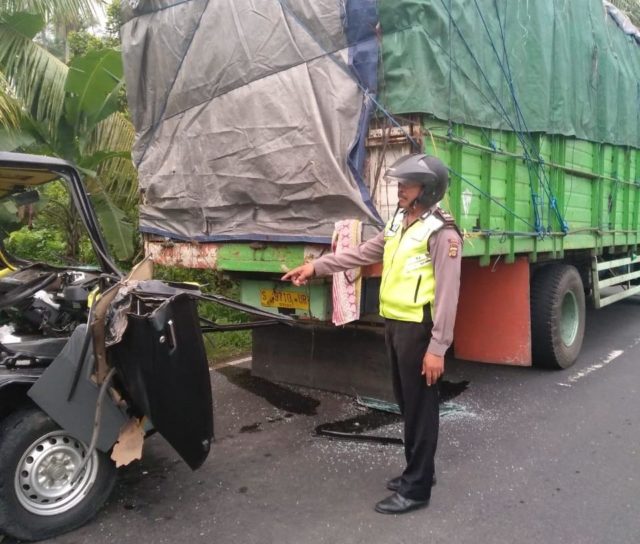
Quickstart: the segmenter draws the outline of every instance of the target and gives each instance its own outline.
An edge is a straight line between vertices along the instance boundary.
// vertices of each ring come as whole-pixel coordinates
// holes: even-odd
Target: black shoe
[[[400,488],[402,478],[403,477],[399,476],[389,480],[386,485],[387,489],[391,490],[392,491],[397,492]],[[437,481],[436,477],[434,474],[432,481],[432,487],[436,485]]]
[[[429,504],[429,500],[420,501],[407,498],[397,493],[396,492],[375,505],[375,511],[384,514],[400,514],[425,507]]]

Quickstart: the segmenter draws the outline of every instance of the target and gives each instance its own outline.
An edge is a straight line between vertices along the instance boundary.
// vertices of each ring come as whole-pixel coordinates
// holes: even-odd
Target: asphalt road
[[[402,469],[402,447],[314,437],[317,425],[358,418],[351,425],[373,435],[400,438],[401,424],[392,416],[374,417],[348,397],[312,390],[283,387],[252,379],[242,365],[211,372],[215,398],[217,442],[204,468],[192,473],[159,436],[147,441],[144,460],[123,470],[111,501],[89,525],[54,541],[60,543],[181,543],[214,542],[218,544],[414,543],[481,544],[505,543],[632,544],[640,541],[640,299],[632,299],[589,314],[585,344],[579,361],[569,371],[555,372],[448,361],[447,367],[448,390],[457,395],[445,407],[436,467],[438,479],[429,508],[402,516],[385,516],[373,512],[373,503],[387,495],[384,482]]]

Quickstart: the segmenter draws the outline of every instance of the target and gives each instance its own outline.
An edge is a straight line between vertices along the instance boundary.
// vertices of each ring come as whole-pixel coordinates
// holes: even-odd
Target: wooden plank
[[[527,163],[528,168],[536,171],[529,173],[532,192],[537,195],[538,201],[542,192],[542,188],[540,185],[539,177],[537,175],[537,169],[541,167],[538,161],[535,165],[531,163]],[[531,145],[531,150],[532,158],[537,158],[540,148],[540,134],[530,134]],[[543,211],[532,198],[531,207],[531,223],[536,226],[536,213],[540,214],[539,218],[541,222],[543,221],[542,214]],[[529,262],[537,262],[538,246],[541,238],[537,237],[534,240],[534,249],[529,255]]]
[[[640,270],[625,274],[618,275],[614,277],[605,279],[603,280],[599,280],[599,287],[603,288],[621,284],[629,281],[636,278],[640,277]]]
[[[592,292],[594,306],[599,309],[601,306],[601,301],[600,294],[599,283],[598,262],[596,257],[593,257],[591,264],[591,272],[592,284],[593,294]]]
[[[516,230],[515,222],[516,218],[514,214],[516,209],[516,188],[517,184],[516,173],[516,161],[515,157],[511,156],[507,158],[506,171],[506,182],[507,186],[506,201],[506,205],[513,213],[507,213],[506,220],[506,230],[512,232]],[[509,248],[506,262],[511,263],[515,262],[516,242],[516,236],[509,236]],[[508,152],[515,155],[517,145],[516,138],[516,134],[511,132],[507,134],[506,145]]]
[[[612,173],[615,181],[611,182],[609,214],[609,229],[614,231],[614,246],[617,241],[616,232],[618,228],[617,214],[618,208],[619,177],[620,169],[620,151],[618,147],[614,147],[611,151],[612,155]]]
[[[636,180],[633,190],[634,197],[633,206],[634,213],[633,214],[632,228],[636,233],[640,227],[640,192],[637,183],[640,183],[640,151],[636,149],[631,151],[632,157],[629,162],[631,163],[635,162],[635,170],[633,176],[629,176],[628,180],[632,182],[632,178]],[[634,161],[633,157],[635,157],[635,161]]]
[[[462,225],[462,180],[456,176],[452,176],[449,192],[450,196],[451,213],[457,221],[458,225]],[[456,172],[462,173],[462,143],[449,142],[450,168]],[[458,136],[461,131],[461,127],[456,124],[452,124],[452,130],[454,135]]]
[[[640,256],[633,258],[623,258],[610,261],[602,261],[597,264],[597,271],[607,270],[618,267],[627,265],[640,263]]]
[[[592,227],[602,231],[603,200],[602,196],[603,186],[603,180],[599,177],[594,180],[592,190],[591,223]],[[602,145],[598,143],[593,144],[592,171],[600,176],[603,172],[604,150]],[[598,237],[596,234],[595,243],[595,249],[598,250]],[[600,242],[600,250],[602,246]]]
[[[550,167],[550,187],[552,196],[556,199],[557,212],[552,209],[549,210],[553,215],[551,224],[554,226],[554,230],[558,232],[562,232],[563,225],[562,221],[565,217],[565,173],[563,169],[556,167]],[[561,165],[565,163],[566,140],[564,136],[552,136],[551,162]],[[564,237],[559,237],[555,239],[555,246],[556,258],[564,258]]]
[[[480,215],[480,225],[482,230],[490,231],[492,227],[491,224],[491,206],[492,202],[490,198],[492,193],[492,181],[491,177],[492,167],[492,152],[486,151],[481,153],[481,170],[480,174],[481,186],[482,191],[486,194],[482,196]],[[480,261],[481,266],[486,266],[490,263],[491,249],[491,243],[490,236],[485,236],[485,252],[483,257]],[[491,139],[491,131],[487,131],[487,137]]]
[[[630,229],[631,201],[632,186],[626,183],[623,188],[624,193],[623,200],[623,209],[622,226],[623,230],[627,231]],[[627,147],[624,151],[623,168],[623,180],[631,180],[631,150]]]
[[[640,293],[640,285],[632,288],[625,290],[617,294],[606,297],[600,299],[600,302],[597,308],[601,308],[634,295]]]

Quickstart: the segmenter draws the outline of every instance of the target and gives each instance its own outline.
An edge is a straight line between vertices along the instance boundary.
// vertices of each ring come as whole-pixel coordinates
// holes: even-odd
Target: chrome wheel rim
[[[39,438],[29,446],[18,464],[14,481],[16,495],[21,505],[29,512],[43,516],[59,515],[73,508],[84,499],[96,480],[98,468],[98,454],[94,451],[79,477],[71,485],[71,478],[84,459],[87,449],[84,443],[60,431],[56,431]]]

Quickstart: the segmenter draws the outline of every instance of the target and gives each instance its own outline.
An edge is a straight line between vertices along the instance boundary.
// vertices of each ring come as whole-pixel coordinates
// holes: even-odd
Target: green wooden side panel
[[[217,268],[223,271],[246,272],[259,272],[279,274],[283,274],[290,269],[300,265],[304,262],[304,245],[287,244],[237,243],[225,243],[219,247],[216,259]]]
[[[554,258],[563,258],[566,250],[594,250],[598,253],[613,247],[620,251],[635,250],[640,224],[640,151],[629,147],[606,145],[563,136],[538,134],[526,135],[448,123],[425,117],[423,121],[425,132],[425,152],[437,155],[450,165],[453,172],[449,192],[443,204],[456,218],[466,237],[464,256],[480,257],[481,264],[487,264],[493,256],[502,255],[509,263],[523,253],[535,262],[539,253],[551,254]]]

